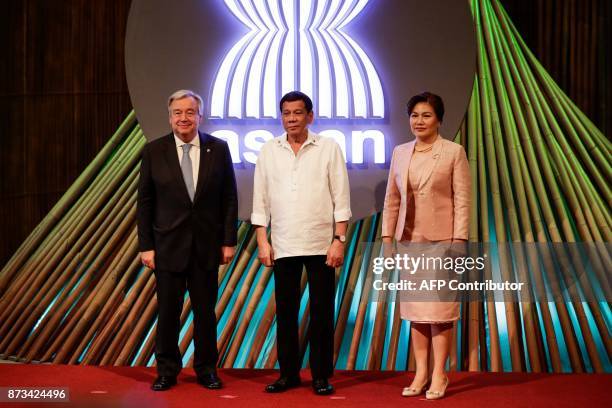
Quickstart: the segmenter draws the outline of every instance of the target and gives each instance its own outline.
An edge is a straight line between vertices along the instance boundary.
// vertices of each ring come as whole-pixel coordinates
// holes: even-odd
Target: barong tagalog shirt
[[[271,239],[275,259],[294,256],[325,255],[333,239],[334,222],[348,221],[351,217],[349,183],[345,160],[338,144],[334,139],[321,136],[309,131],[307,138],[296,155],[288,142],[286,133],[265,143],[259,154],[254,175],[253,210],[251,217],[252,224],[266,227],[271,223]]]

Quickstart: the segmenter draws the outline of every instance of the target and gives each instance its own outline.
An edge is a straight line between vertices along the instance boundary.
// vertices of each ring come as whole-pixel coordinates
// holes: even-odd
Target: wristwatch
[[[346,236],[344,235],[334,235],[334,240],[339,240],[342,244],[346,243]]]

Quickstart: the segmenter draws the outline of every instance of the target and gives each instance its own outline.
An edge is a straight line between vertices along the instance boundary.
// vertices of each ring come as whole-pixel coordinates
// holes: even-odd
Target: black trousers
[[[156,290],[158,302],[158,320],[155,350],[158,376],[177,376],[182,367],[182,361],[178,345],[180,328],[180,316],[182,309],[185,290],[189,291],[193,313],[194,336],[194,371],[199,375],[215,372],[218,359],[217,338],[215,307],[217,299],[218,285],[218,271],[202,268],[196,260],[197,256],[193,254],[187,268],[179,273],[160,270],[155,270],[156,282]]]
[[[309,332],[310,346],[310,366],[313,379],[326,379],[333,375],[334,314],[335,270],[325,264],[326,256],[299,256],[282,258],[275,260],[274,270],[277,324],[277,347],[281,376],[297,376],[301,366],[298,333],[298,319],[300,299],[300,283],[303,267],[305,266],[308,280],[310,307],[310,328]]]

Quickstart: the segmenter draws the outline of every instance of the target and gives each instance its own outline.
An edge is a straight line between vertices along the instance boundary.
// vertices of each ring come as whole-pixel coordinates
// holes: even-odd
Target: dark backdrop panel
[[[4,264],[19,245],[87,165],[125,117],[131,108],[125,77],[124,60],[124,45],[125,29],[130,0],[99,1],[81,0],[38,0],[7,2],[0,16],[0,46],[5,56],[0,64],[0,136],[2,143],[0,156],[0,266]]]
[[[612,12],[612,2],[608,0],[501,0],[504,6],[530,48],[555,80],[581,110],[608,136],[612,130],[612,70],[611,57],[612,53],[610,21]]]

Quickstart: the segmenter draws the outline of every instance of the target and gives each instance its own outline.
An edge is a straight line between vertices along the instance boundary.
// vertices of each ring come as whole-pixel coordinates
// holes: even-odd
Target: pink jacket
[[[400,242],[403,235],[407,209],[408,199],[414,199],[420,214],[425,214],[426,218],[421,224],[427,226],[424,232],[425,238],[431,241],[454,239],[468,239],[468,224],[470,209],[471,189],[470,172],[466,154],[462,146],[442,138],[441,142],[434,145],[432,156],[436,161],[430,172],[423,175],[419,188],[410,198],[407,193],[408,173],[410,162],[416,141],[399,145],[394,148],[389,174],[382,216],[382,237],[393,237]]]

